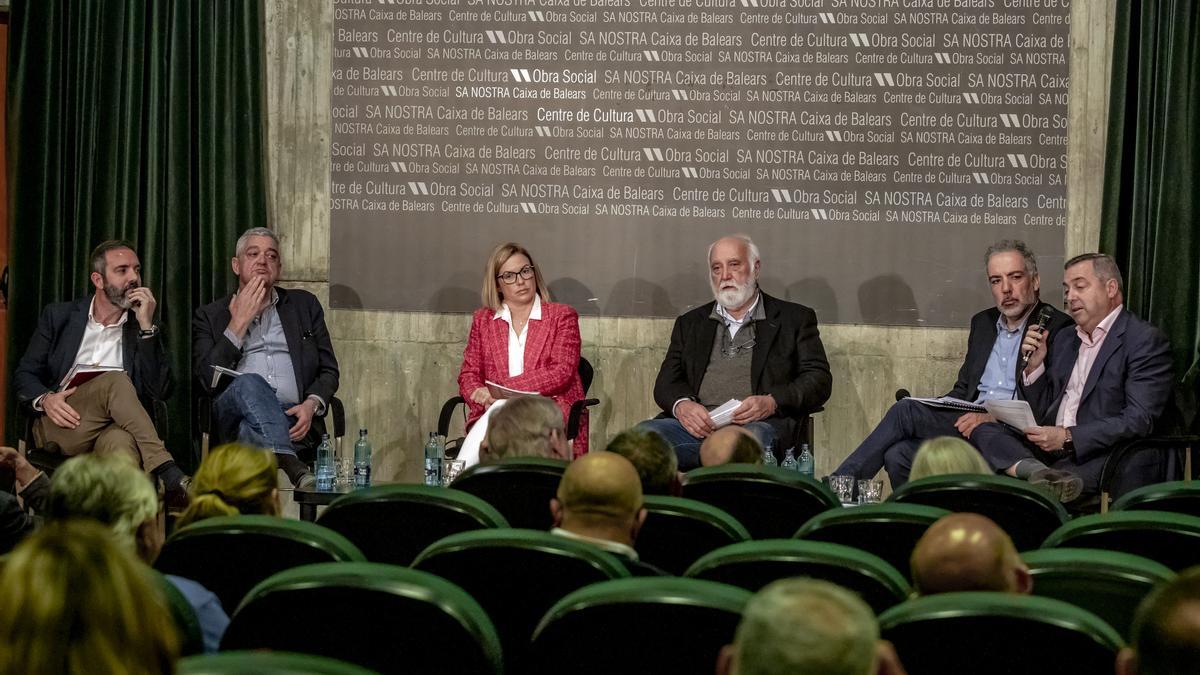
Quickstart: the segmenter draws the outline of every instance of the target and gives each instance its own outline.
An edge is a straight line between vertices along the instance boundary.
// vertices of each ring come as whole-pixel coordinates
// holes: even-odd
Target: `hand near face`
[[[240,290],[233,296],[229,307],[231,318],[229,328],[235,335],[242,336],[251,322],[265,307],[268,290],[262,277],[256,275]]]
[[[1026,374],[1033,372],[1043,363],[1047,353],[1049,331],[1034,325],[1028,328],[1021,346],[1021,355],[1031,353],[1028,363],[1025,369]]]
[[[134,313],[139,325],[143,330],[147,330],[152,327],[154,314],[156,307],[156,300],[148,287],[142,286],[128,291],[127,297],[133,305]]]

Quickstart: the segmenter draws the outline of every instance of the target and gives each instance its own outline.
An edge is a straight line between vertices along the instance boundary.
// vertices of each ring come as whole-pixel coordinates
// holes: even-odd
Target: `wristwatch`
[[[145,339],[153,337],[158,335],[160,329],[158,325],[152,325],[151,328],[139,330],[139,338]]]
[[[1069,456],[1074,456],[1075,452],[1075,448],[1070,427],[1064,427],[1066,436],[1063,443],[1063,451]]]

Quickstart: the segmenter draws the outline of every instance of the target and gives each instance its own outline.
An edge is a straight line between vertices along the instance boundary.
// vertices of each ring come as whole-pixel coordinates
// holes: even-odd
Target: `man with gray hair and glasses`
[[[296,487],[311,487],[316,481],[306,464],[298,458],[298,451],[311,451],[324,431],[323,416],[339,385],[338,365],[319,301],[308,291],[276,287],[282,269],[278,239],[270,229],[252,227],[239,237],[231,264],[238,281],[237,292],[199,308],[193,318],[193,371],[200,387],[214,398],[215,422],[219,436],[226,441],[237,441],[274,451],[280,467]],[[218,368],[238,373],[220,375]]]
[[[1035,327],[1043,311],[1048,312],[1045,327],[1052,335],[1071,324],[1070,317],[1039,300],[1040,283],[1036,257],[1023,241],[1003,240],[990,245],[984,255],[985,270],[994,305],[972,317],[966,355],[955,384],[945,396],[980,404],[988,400],[1010,400],[1014,398],[1021,361],[1021,340],[1027,326]],[[885,466],[893,489],[907,482],[916,452],[923,441],[942,436],[962,437],[975,445],[974,431],[983,423],[994,421],[988,414],[944,407],[933,407],[908,398],[893,404],[879,424],[833,473],[871,479]]]
[[[723,648],[716,669],[717,675],[904,675],[904,670],[891,644],[880,639],[880,631],[875,616],[863,600],[853,593],[829,582],[807,578],[792,578],[773,582],[757,593],[748,603],[735,635],[734,643]]]

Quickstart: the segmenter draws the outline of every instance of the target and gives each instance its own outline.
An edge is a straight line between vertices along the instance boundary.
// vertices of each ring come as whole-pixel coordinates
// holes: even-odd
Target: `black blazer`
[[[762,292],[761,297],[766,320],[756,324],[756,341],[751,364],[751,384],[754,395],[772,394],[778,406],[777,416],[797,420],[822,406],[830,396],[832,379],[820,336],[814,311],[806,306],[777,299]],[[669,347],[653,388],[656,402],[668,417],[676,400],[697,397],[708,365],[720,321],[710,318],[716,302],[709,302],[676,318]]]
[[[316,297],[307,291],[275,287],[278,297],[276,308],[285,334],[301,400],[315,394],[328,405],[331,401],[339,385],[339,369],[320,304]],[[212,387],[213,364],[235,370],[242,356],[241,349],[233,344],[224,334],[231,318],[229,306],[233,294],[196,309],[193,319],[193,374],[204,391],[214,398],[228,383],[228,378],[222,378],[216,391]]]
[[[55,390],[74,364],[84,333],[93,296],[87,296],[73,301],[48,305],[40,317],[37,328],[13,375],[15,389],[19,402],[29,410],[37,397]],[[122,334],[123,365],[137,392],[139,399],[147,410],[152,411],[154,401],[167,399],[174,385],[161,329],[157,336],[144,339],[139,337],[139,325],[132,310],[128,310]]]
[[[1000,316],[999,308],[991,307],[972,316],[966,356],[953,389],[945,395],[973,402],[978,396],[978,386],[997,337],[995,325]],[[1074,326],[1074,322],[1070,316],[1044,302],[1039,302],[1030,313],[1031,320],[1035,320],[1043,307],[1050,307],[1054,313],[1047,325],[1050,334],[1048,350],[1052,347],[1055,339],[1063,330]],[[1020,359],[1014,365],[1019,388],[1021,382]]]

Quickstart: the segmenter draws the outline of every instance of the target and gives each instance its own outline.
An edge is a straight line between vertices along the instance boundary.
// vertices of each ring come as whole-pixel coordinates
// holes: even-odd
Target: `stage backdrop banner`
[[[466,312],[476,308],[486,254],[497,243],[514,239],[530,248],[555,297],[590,315],[671,316],[710,299],[705,247],[722,233],[745,232],[762,248],[764,290],[814,307],[824,322],[960,326],[989,301],[982,252],[996,238],[1024,238],[1050,271],[1061,265],[1065,229],[1069,3],[1055,0],[413,0],[396,3],[336,0],[333,46],[330,301],[335,308]]]

